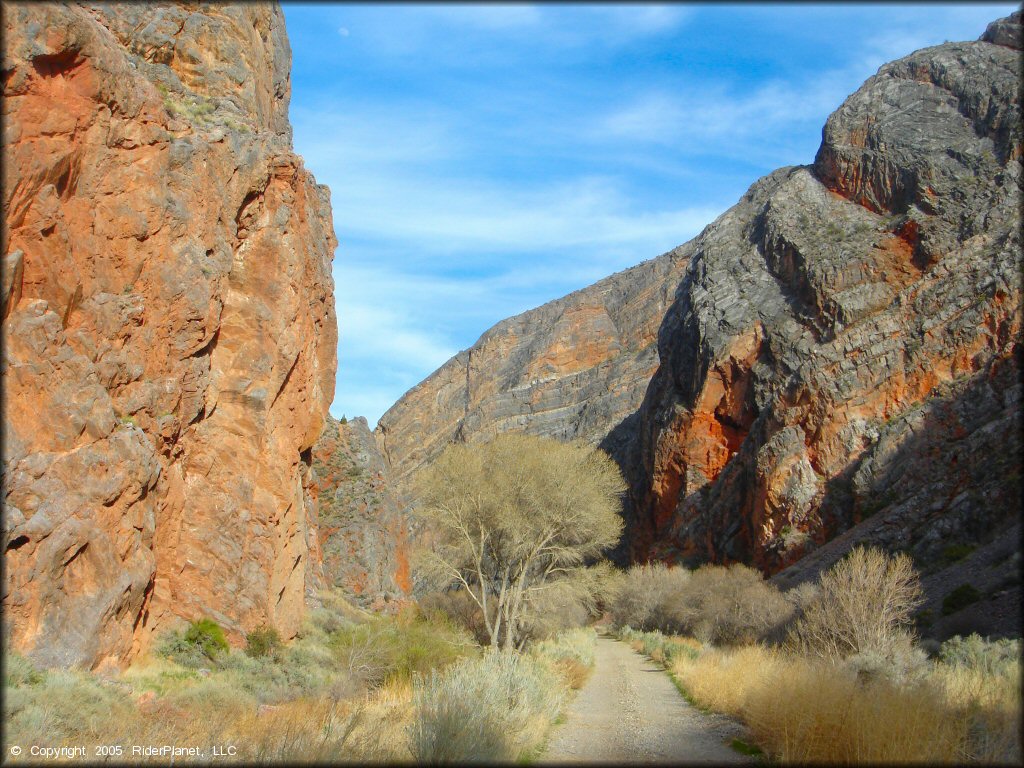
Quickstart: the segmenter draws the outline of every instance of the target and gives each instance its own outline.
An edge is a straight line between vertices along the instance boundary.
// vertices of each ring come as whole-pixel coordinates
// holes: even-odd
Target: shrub
[[[414,691],[415,717],[412,728],[412,751],[416,761],[429,763],[510,761],[527,757],[541,744],[548,727],[559,715],[563,701],[563,690],[556,679],[536,660],[527,655],[491,650],[481,657],[461,660],[441,673],[432,672],[428,678],[417,678]]]
[[[946,616],[957,612],[978,601],[981,597],[980,593],[972,584],[965,583],[960,585],[953,590],[944,598],[942,608],[942,614]]]
[[[938,653],[939,659],[944,663],[953,667],[961,667],[977,670],[985,674],[997,676],[1011,676],[1017,674],[1021,657],[1021,639],[999,639],[992,642],[974,633],[967,637],[955,636],[945,641],[941,646]]]
[[[676,610],[683,600],[683,590],[690,577],[690,572],[683,568],[672,568],[660,562],[632,566],[610,589],[608,608],[613,623],[617,626],[628,626],[643,630],[660,630],[666,632],[676,632]]]
[[[482,645],[489,643],[489,637],[480,607],[465,589],[460,588],[433,592],[424,596],[420,601],[421,610],[431,619],[450,622],[471,633],[476,642]]]
[[[160,638],[154,648],[155,653],[177,664],[191,669],[195,669],[204,666],[209,661],[203,654],[197,645],[184,639],[184,632],[171,630]]]
[[[212,660],[220,654],[230,649],[222,628],[214,620],[207,618],[202,618],[191,623],[185,633],[183,638],[185,642],[193,644],[206,656]]]
[[[703,566],[693,573],[683,592],[682,601],[675,611],[677,631],[692,635],[702,642],[729,645],[747,644],[777,634],[793,615],[794,608],[779,592],[775,586],[765,582],[761,573],[740,563],[728,567],[713,565]]]
[[[613,622],[618,626],[628,626],[674,634],[690,634],[705,642],[740,644],[777,635],[793,615],[794,607],[773,585],[767,583],[758,571],[739,564],[730,566],[706,565],[693,572],[658,563],[632,567],[616,584],[608,604]]]
[[[974,551],[976,547],[972,545],[962,544],[952,544],[945,547],[942,551],[942,558],[945,563],[950,564],[958,561],[966,557]]]
[[[417,673],[422,674],[451,663],[476,649],[475,643],[456,627],[436,617],[429,619],[413,612],[394,617],[379,617],[340,630],[332,635],[329,645],[336,661],[340,661],[349,674],[371,687],[377,687],[388,681],[409,680]]]
[[[44,673],[36,668],[30,661],[20,654],[14,652],[6,653],[4,660],[5,670],[5,682],[7,687],[16,687],[24,685],[36,685],[42,682],[44,678]]]
[[[843,665],[852,672],[862,681],[870,681],[882,678],[887,678],[897,684],[920,680],[928,670],[927,655],[923,650],[908,643],[898,644],[886,654],[873,650],[862,651],[847,658]]]
[[[803,651],[826,658],[840,659],[864,652],[871,652],[894,660],[907,653],[912,639],[910,632],[913,612],[921,604],[921,591],[918,576],[908,556],[901,554],[894,557],[878,550],[858,547],[824,574],[820,581],[820,595],[809,607],[794,627],[791,639]]]
[[[264,625],[246,634],[246,644],[245,651],[246,655],[255,658],[266,656],[276,656],[281,649],[282,643],[280,636],[275,628]]]
[[[156,653],[186,667],[194,669],[205,665],[227,651],[229,647],[222,628],[211,619],[203,618],[189,624],[184,632],[170,631],[158,642],[155,648]]]

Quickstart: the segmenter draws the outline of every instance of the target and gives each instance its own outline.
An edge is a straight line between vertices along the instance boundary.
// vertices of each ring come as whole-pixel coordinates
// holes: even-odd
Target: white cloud
[[[350,30],[346,27],[343,26],[338,28],[338,34],[343,37],[348,37],[350,34]]]
[[[335,223],[341,244],[335,264],[340,343],[336,415],[366,415],[372,424],[399,396],[501,319],[526,310],[665,251],[691,238],[735,200],[709,194],[725,163],[745,187],[756,179],[742,175],[753,165],[811,162],[823,119],[884,62],[956,34],[948,31],[968,16],[936,11],[925,25],[916,9],[874,35],[859,27],[842,59],[784,78],[731,81],[704,76],[686,82],[683,67],[670,78],[654,77],[618,98],[613,77],[590,99],[555,72],[547,82],[504,80],[478,104],[482,80],[466,73],[478,63],[557,55],[559,64],[602,61],[594,51],[679,30],[696,10],[685,6],[590,6],[482,5],[436,8],[410,6],[395,14],[376,14],[361,6],[346,9],[341,30],[359,29],[344,51],[376,57],[404,77],[430,52],[430,77],[439,77],[450,90],[412,89],[399,95],[336,93],[329,88],[292,110],[296,146],[319,181],[332,187]],[[628,174],[639,169],[662,185],[651,193]],[[1002,14],[983,10],[989,19]]]

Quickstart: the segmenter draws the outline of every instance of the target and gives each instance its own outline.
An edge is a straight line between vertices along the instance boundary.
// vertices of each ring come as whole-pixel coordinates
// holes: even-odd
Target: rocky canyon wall
[[[97,666],[122,663],[145,647],[154,633],[178,620],[210,616],[227,628],[231,639],[266,621],[290,637],[299,627],[305,594],[321,577],[310,454],[334,391],[337,335],[330,266],[335,244],[328,190],[317,183],[293,152],[288,117],[290,53],[281,10],[272,4],[32,4],[4,6],[3,351],[5,616],[9,645],[45,664]]]
[[[481,440],[509,429],[603,443],[619,461],[631,484],[625,545],[632,560],[747,562],[773,574],[817,550],[822,568],[860,539],[847,531],[873,531],[865,540],[934,563],[951,541],[983,544],[1015,524],[1020,501],[1021,198],[1020,13],[992,24],[981,40],[927,48],[881,68],[827,120],[818,154],[811,166],[783,168],[755,183],[741,200],[695,239],[664,256],[496,326],[405,396],[382,418],[376,434],[384,452],[402,479],[456,440]]]
[[[979,544],[1015,523],[1020,501],[1019,363],[1021,332],[1020,212],[1021,195],[1020,14],[993,25],[980,41],[930,47],[881,68],[828,119],[814,166],[783,169],[757,182],[743,199],[693,243],[690,266],[659,334],[660,365],[641,409],[641,482],[634,487],[633,556],[642,559],[744,561],[774,573],[873,515],[871,542],[935,563],[950,542]]]
[[[453,442],[485,440],[505,431],[518,431],[565,440],[582,439],[596,444],[604,441],[609,452],[622,462],[635,446],[634,416],[658,363],[656,343],[657,330],[687,263],[679,251],[673,251],[605,279],[584,289],[494,325],[468,350],[461,352],[402,397],[379,421],[375,436],[399,484]]]
[[[319,537],[326,580],[368,608],[381,610],[399,606],[413,589],[409,552],[413,521],[407,516],[404,502],[392,484],[389,470],[364,417],[339,422],[328,415],[324,429],[313,450],[313,467],[319,507]]]

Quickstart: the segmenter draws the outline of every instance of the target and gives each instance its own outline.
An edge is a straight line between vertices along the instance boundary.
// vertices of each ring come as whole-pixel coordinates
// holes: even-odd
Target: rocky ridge
[[[321,578],[310,455],[334,391],[337,335],[330,266],[335,244],[328,190],[316,183],[292,150],[288,117],[290,52],[281,11],[275,4],[53,4],[5,5],[4,96],[3,302],[5,611],[9,645],[45,664],[97,666],[124,663],[148,645],[152,634],[182,619],[212,616],[237,643],[243,631],[268,622],[290,637],[298,630],[306,594]]]
[[[457,356],[400,400],[382,420],[377,436],[397,473],[404,478],[453,440],[478,440],[511,428],[563,438],[582,435],[611,449],[630,480],[626,544],[631,560],[749,562],[770,574],[803,562],[777,577],[789,585],[811,576],[860,540],[911,553],[936,575],[954,542],[983,551],[1014,525],[1020,502],[1020,348],[1021,326],[1020,221],[1022,136],[1020,118],[1020,13],[993,23],[980,40],[926,48],[882,67],[829,118],[813,165],[780,169],[755,183],[741,200],[695,239],[655,262],[661,269],[643,281],[632,270],[615,277],[626,293],[660,298],[635,305],[630,317],[658,330],[656,351],[643,337],[643,364],[612,371],[621,324],[571,321],[560,326],[566,307],[598,303],[607,281],[495,326],[472,349]],[[549,383],[535,371],[553,344],[594,364]],[[1013,600],[1020,588],[993,574],[995,597]],[[592,405],[617,388],[633,393],[610,407]],[[931,602],[941,601],[942,577],[929,580]],[[531,407],[538,389],[550,397],[543,408]]]
[[[405,513],[405,507],[393,488],[386,463],[378,450],[373,433],[364,417],[339,422],[328,415],[323,432],[313,448],[313,468],[318,500],[319,539],[326,581],[374,610],[399,605],[412,589],[409,555],[410,521]]]
[[[656,340],[658,326],[687,263],[676,250],[597,282],[589,287],[492,326],[469,350],[461,352],[405,395],[382,416],[374,433],[398,484],[453,442],[485,440],[501,432],[516,430],[564,440],[581,439],[597,444],[603,441],[611,454],[621,458],[632,451],[635,432],[630,425],[658,363]]]
[[[755,184],[741,202],[691,243],[691,265],[659,333],[660,366],[641,409],[641,484],[634,487],[634,556],[752,562],[771,574],[871,515],[895,516],[878,542],[931,560],[949,541],[977,541],[1013,521],[1019,502],[1018,358],[1021,327],[1019,253],[1021,165],[1019,50],[983,40],[924,49],[881,68],[828,119],[814,166],[780,170]]]

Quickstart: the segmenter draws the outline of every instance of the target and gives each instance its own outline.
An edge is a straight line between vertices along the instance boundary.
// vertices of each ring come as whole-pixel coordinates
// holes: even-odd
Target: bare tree
[[[427,521],[434,537],[424,559],[444,578],[442,583],[466,589],[481,610],[492,647],[519,648],[525,639],[522,629],[526,612],[549,590],[617,542],[622,531],[621,496],[626,488],[616,464],[601,450],[579,442],[567,443],[522,434],[505,434],[485,444],[454,444],[415,478],[419,515]]]
[[[923,602],[920,581],[909,556],[905,554],[890,555],[880,550],[857,547],[821,577],[819,595],[807,608],[794,630],[794,640],[809,653],[839,660],[863,652],[891,655],[910,645],[913,611]]]

